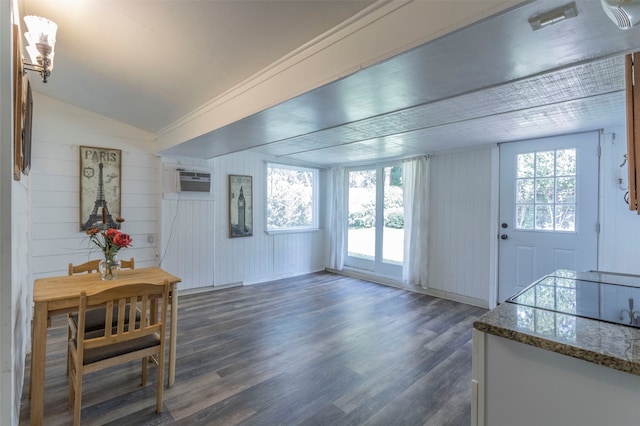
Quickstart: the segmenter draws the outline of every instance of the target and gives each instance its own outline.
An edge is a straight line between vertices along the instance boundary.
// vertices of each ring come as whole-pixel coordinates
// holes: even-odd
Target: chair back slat
[[[143,296],[143,298],[141,302],[141,309],[145,311],[146,312],[151,307],[148,305],[149,299],[145,296]],[[149,316],[144,316],[141,320],[142,326],[147,326],[150,324],[148,320],[151,315],[151,311]]]
[[[99,266],[100,260],[96,259],[84,263],[79,265],[74,265],[71,263],[69,263],[68,268],[68,274],[69,276],[80,273],[97,273],[99,270]],[[135,269],[135,262],[133,256],[128,260],[121,260],[121,269]]]
[[[105,315],[105,320],[104,324],[112,324],[113,318],[113,306],[114,302],[112,300],[108,300],[106,304]],[[110,327],[105,327],[106,336],[108,337],[110,336],[112,331]]]
[[[130,303],[129,306],[129,313],[128,318],[129,320],[128,329],[131,330],[135,328],[136,320],[136,315],[137,307],[134,303]]]

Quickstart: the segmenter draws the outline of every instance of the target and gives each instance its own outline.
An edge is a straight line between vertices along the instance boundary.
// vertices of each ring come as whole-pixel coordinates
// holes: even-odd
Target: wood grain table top
[[[49,303],[48,311],[52,311],[77,306],[77,299],[83,289],[89,295],[117,286],[129,283],[153,283],[162,284],[166,278],[172,284],[180,283],[181,279],[157,267],[121,270],[118,279],[110,281],[103,281],[98,273],[86,274],[79,274],[71,276],[60,276],[39,278],[34,281],[33,303]]]

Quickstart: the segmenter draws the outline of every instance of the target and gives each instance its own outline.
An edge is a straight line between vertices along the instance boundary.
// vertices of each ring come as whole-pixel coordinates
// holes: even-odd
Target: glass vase
[[[101,275],[101,280],[113,280],[117,279],[121,268],[121,262],[116,254],[108,256],[104,256],[106,257],[100,261],[99,266],[99,271]]]

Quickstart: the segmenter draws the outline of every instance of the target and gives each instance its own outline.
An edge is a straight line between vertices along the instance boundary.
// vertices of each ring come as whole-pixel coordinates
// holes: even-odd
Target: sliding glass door
[[[401,165],[393,165],[353,169],[348,171],[348,225],[346,266],[373,272],[377,274],[401,279],[402,274],[404,227],[404,219]]]

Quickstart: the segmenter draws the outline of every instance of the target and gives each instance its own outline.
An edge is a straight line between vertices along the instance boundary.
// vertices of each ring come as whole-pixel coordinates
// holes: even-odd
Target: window
[[[302,230],[318,229],[317,207],[318,193],[318,170],[315,169],[268,163],[267,168],[267,232]]]
[[[558,150],[517,154],[516,203],[516,230],[529,230],[565,232],[575,232],[576,198],[576,149],[564,149]]]

